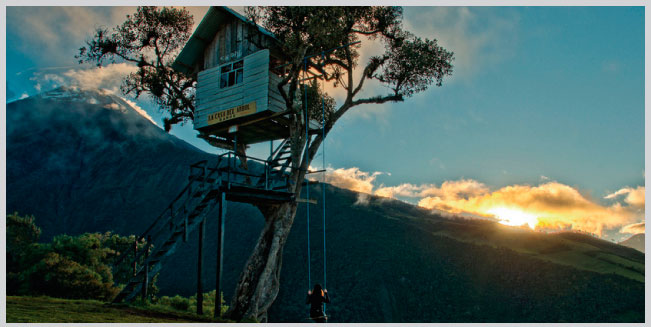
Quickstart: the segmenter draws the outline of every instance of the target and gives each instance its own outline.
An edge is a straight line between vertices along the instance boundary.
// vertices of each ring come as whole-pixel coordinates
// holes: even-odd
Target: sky
[[[369,194],[395,198],[445,213],[490,217],[511,225],[522,225],[543,230],[575,229],[595,234],[605,239],[619,241],[644,230],[644,7],[404,7],[404,27],[422,38],[437,39],[440,45],[455,53],[453,76],[444,79],[442,87],[432,87],[399,103],[361,106],[350,110],[335,126],[325,143],[327,182]],[[7,7],[6,35],[7,97],[9,101],[28,96],[62,85],[78,84],[117,91],[122,77],[134,69],[126,64],[116,64],[101,69],[77,64],[74,55],[97,26],[113,27],[121,23],[135,7]],[[196,137],[191,124],[173,127],[173,134],[208,152],[221,153]],[[161,126],[164,115],[147,98],[132,101]],[[265,143],[253,146],[249,154],[258,157],[268,157],[269,145]],[[362,46],[362,61],[379,48],[365,41]],[[197,25],[207,7],[189,7]],[[372,83],[365,92],[371,95],[385,90]],[[315,168],[321,169],[321,156],[312,163]]]

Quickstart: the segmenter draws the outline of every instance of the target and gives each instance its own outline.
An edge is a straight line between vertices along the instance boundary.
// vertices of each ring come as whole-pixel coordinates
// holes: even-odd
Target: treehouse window
[[[239,84],[243,82],[243,61],[241,60],[234,63],[230,63],[225,65],[221,67],[221,71],[220,88],[224,88]]]

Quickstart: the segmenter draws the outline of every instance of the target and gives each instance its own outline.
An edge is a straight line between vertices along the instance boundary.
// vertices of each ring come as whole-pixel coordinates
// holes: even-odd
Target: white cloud
[[[30,96],[26,93],[22,93],[20,97],[18,98],[20,99],[24,99]]]
[[[639,208],[644,209],[645,205],[645,186],[639,186],[636,188],[626,187],[619,190],[604,197],[606,199],[614,199],[620,196],[625,195],[624,201],[630,205]]]
[[[502,62],[513,56],[514,48],[517,37],[517,26],[519,22],[519,18],[515,12],[503,7],[499,9],[483,7],[453,7],[406,7],[404,15],[404,22],[406,27],[417,35],[437,40],[443,47],[454,52],[454,72],[451,79],[466,78],[470,77],[475,73],[497,63]]]
[[[19,38],[18,47],[27,56],[45,65],[57,65],[63,63],[71,64],[77,61],[74,56],[87,39],[94,33],[96,27],[104,26],[110,28],[116,26],[124,20],[127,14],[134,11],[136,7],[96,7],[52,6],[44,7],[34,6],[22,7],[7,7],[7,32]]]
[[[623,227],[621,228],[620,233],[627,233],[632,234],[645,233],[645,223],[643,220],[643,222],[631,224]]]
[[[135,101],[132,101],[123,97],[121,97],[121,99],[128,103],[131,107],[132,106],[135,111],[141,115],[146,118],[154,124],[159,127],[160,127],[148,113],[134,102]]]
[[[338,187],[343,188],[362,193],[370,194],[373,192],[374,182],[377,176],[381,175],[381,172],[376,172],[372,173],[361,171],[358,167],[346,168],[342,168],[334,169],[329,166],[326,170],[325,182]]]
[[[75,87],[84,90],[104,90],[114,94],[118,94],[120,86],[127,75],[138,70],[136,66],[124,63],[119,63],[115,64],[111,64],[101,67],[88,67],[80,66],[73,68],[64,67],[60,68],[46,69],[39,70],[33,73],[30,80],[36,83],[34,87],[38,90],[42,89],[47,90],[62,86]]]
[[[78,86],[82,89],[104,89],[112,91],[114,93],[118,93],[120,85],[126,76],[138,70],[136,66],[124,63],[118,63],[100,67],[96,67],[89,69],[71,69],[63,73],[68,85]]]

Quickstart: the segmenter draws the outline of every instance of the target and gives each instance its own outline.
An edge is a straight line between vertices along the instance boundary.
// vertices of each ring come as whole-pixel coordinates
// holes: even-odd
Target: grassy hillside
[[[333,302],[326,307],[332,322],[620,322],[644,322],[644,256],[636,251],[580,234],[544,234],[500,225],[492,222],[447,219],[401,202],[372,197],[368,205],[356,205],[357,194],[329,187],[327,195],[327,286]],[[280,293],[269,314],[270,321],[284,322],[295,321],[307,316],[307,308],[302,303],[308,287],[306,220],[303,204],[297,215],[284,255]],[[321,212],[316,205],[310,210],[312,283],[323,281],[323,262]],[[314,198],[320,199],[320,191],[316,188],[310,192]]]
[[[216,320],[185,313],[157,310],[150,310],[131,306],[106,304],[100,301],[88,300],[74,300],[58,299],[47,297],[29,297],[7,296],[6,301],[7,314],[6,319],[8,323],[154,323],[225,322],[220,320]]]
[[[607,274],[611,273],[623,276],[637,281],[644,282],[644,254],[636,250],[621,246],[586,235],[568,232],[551,234],[538,233],[525,229],[506,226],[486,221],[448,221],[425,225],[421,227],[435,235],[448,237],[463,242],[490,246],[496,248],[508,248],[518,253],[551,262],[569,266],[579,269]]]

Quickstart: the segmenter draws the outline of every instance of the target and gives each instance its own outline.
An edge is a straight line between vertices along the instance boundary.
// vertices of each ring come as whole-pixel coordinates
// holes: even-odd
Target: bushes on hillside
[[[166,309],[173,309],[179,311],[194,313],[197,311],[197,293],[188,298],[177,295],[172,297],[162,296],[156,303],[157,306]],[[215,307],[216,289],[203,294],[204,301],[203,302],[203,309],[204,315],[213,316]],[[225,304],[222,292],[220,298],[222,305],[222,316],[228,308]]]
[[[38,243],[40,229],[35,224],[34,216],[22,217],[15,213],[7,216],[7,295],[46,295],[54,297],[111,300],[121,288],[113,283],[125,284],[133,273],[130,264],[133,259],[128,257],[112,271],[111,266],[122,253],[132,248],[135,236],[125,237],[108,232],[104,233],[88,233],[78,236],[60,235],[54,237],[51,243]],[[155,287],[152,292],[156,292]]]

